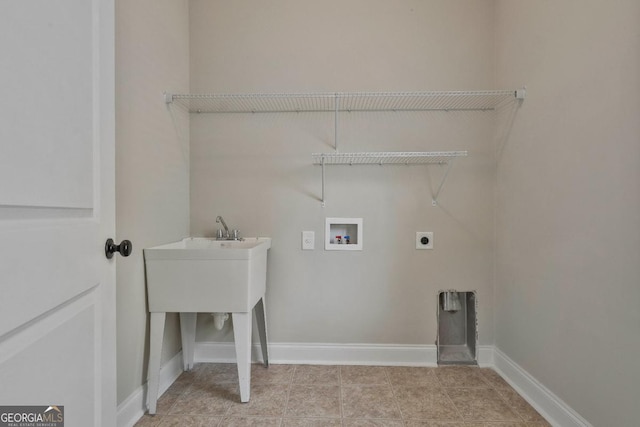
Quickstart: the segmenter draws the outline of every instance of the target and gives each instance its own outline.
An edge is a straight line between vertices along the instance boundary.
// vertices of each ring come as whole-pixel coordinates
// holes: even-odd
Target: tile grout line
[[[509,409],[511,409],[522,422],[526,423],[530,422],[528,420],[524,419],[524,417],[517,411],[515,409],[506,399],[500,392],[497,387],[490,383],[487,377],[480,370],[480,375],[483,380],[489,385],[490,389],[494,391],[502,401],[506,404]]]
[[[297,370],[297,366],[294,365],[294,367],[292,371],[288,382],[288,386],[286,400],[284,409],[281,422],[281,426],[284,426],[285,420],[285,418],[287,414],[290,397],[290,396],[294,382],[295,374]]]
[[[344,423],[344,419],[343,400],[344,396],[343,395],[342,373],[342,366],[338,365],[338,374],[339,396],[339,403],[340,417],[340,421],[341,427]]]
[[[295,371],[296,368],[294,367],[286,384],[287,384],[287,389],[286,394],[283,411],[282,411],[279,425],[280,427],[284,427],[285,421],[285,417],[288,405],[291,387],[292,382]]]
[[[519,410],[518,412],[515,407],[511,405],[511,404],[497,389],[494,389],[494,390],[501,400],[524,422],[528,424],[529,420],[526,420]]]
[[[339,394],[338,392],[339,398],[339,402],[340,422],[341,427],[343,423],[343,396],[342,381],[342,377],[341,373],[342,371],[342,367],[338,365],[338,384],[339,390],[338,388]]]
[[[391,390],[394,403],[394,404],[400,415],[400,419],[404,427],[405,426],[406,426],[405,420],[402,411],[401,407],[399,403],[399,400],[394,389],[389,373],[389,367],[384,367],[385,378],[386,378],[387,383]]]
[[[454,410],[462,422],[465,423],[467,421],[451,397],[450,397],[446,387],[444,387],[441,381],[435,371],[434,370],[434,375],[436,379],[440,385],[440,387],[447,399],[451,404],[454,409]]]

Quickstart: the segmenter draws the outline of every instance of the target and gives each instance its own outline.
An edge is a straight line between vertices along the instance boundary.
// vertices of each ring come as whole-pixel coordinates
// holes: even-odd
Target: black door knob
[[[130,255],[132,251],[132,245],[131,241],[127,240],[123,240],[119,245],[116,245],[113,239],[109,238],[105,244],[105,254],[108,259],[112,258],[114,253],[119,252],[124,258]]]

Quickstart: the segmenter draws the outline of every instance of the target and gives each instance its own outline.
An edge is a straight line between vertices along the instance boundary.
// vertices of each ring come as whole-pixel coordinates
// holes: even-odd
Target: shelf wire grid
[[[376,92],[330,93],[220,94],[167,94],[167,102],[181,105],[193,113],[246,113],[293,112],[406,111],[474,111],[493,110],[502,104],[516,99],[516,90],[487,90],[485,91],[441,91],[419,92]]]

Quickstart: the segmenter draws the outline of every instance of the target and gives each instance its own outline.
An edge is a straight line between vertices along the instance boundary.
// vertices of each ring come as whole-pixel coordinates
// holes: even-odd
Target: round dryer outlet
[[[433,232],[416,232],[416,249],[422,250],[425,249],[433,249]]]

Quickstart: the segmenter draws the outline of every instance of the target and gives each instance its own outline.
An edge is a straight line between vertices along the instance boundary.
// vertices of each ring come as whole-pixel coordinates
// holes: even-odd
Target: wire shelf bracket
[[[385,152],[333,153],[312,153],[313,164],[321,166],[322,191],[321,196],[322,207],[326,206],[325,188],[326,166],[345,165],[381,165],[446,165],[447,167],[434,195],[432,192],[432,205],[437,207],[437,200],[443,188],[454,160],[457,157],[467,157],[468,151],[442,151],[440,152]]]

